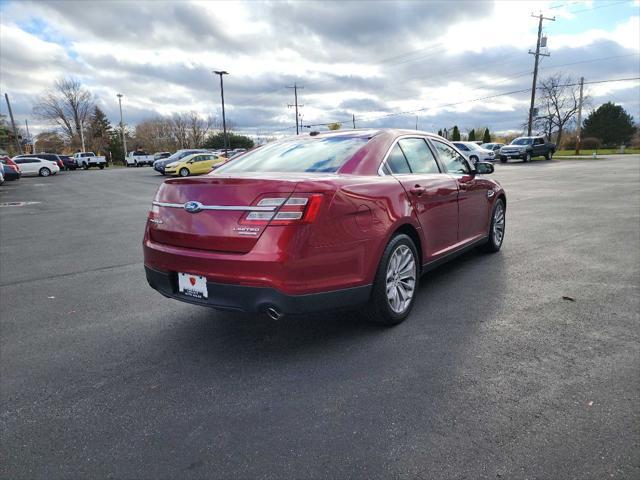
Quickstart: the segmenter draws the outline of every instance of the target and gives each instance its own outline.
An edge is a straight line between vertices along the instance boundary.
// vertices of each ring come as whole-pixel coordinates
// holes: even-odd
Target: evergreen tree
[[[475,129],[472,129],[469,133],[468,137],[468,141],[474,141],[476,140]]]
[[[493,140],[491,140],[491,136],[489,130],[489,128],[487,127],[484,132],[483,139],[483,143],[489,143]]]
[[[243,148],[249,149],[254,147],[254,141],[249,137],[228,132],[228,149]],[[224,136],[223,132],[216,132],[208,135],[203,144],[203,148],[216,149],[220,149],[224,148]]]
[[[451,140],[454,141],[460,141],[461,137],[460,136],[460,132],[457,125],[455,125],[453,129],[452,137]]]
[[[10,145],[10,139],[12,135],[5,115],[0,115],[0,149],[8,150]]]
[[[635,131],[633,117],[626,112],[622,107],[611,102],[607,102],[591,112],[584,121],[582,136],[584,138],[591,137],[601,139],[604,146],[615,146],[628,143]]]
[[[97,154],[103,153],[108,151],[112,142],[112,136],[113,132],[111,124],[103,111],[97,106],[96,106],[93,113],[90,118],[88,131],[89,135],[89,147]]]

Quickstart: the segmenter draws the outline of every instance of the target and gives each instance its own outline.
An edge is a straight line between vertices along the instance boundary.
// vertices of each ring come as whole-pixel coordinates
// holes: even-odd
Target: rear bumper
[[[361,286],[324,292],[301,295],[291,295],[285,294],[273,288],[247,286],[213,282],[207,281],[208,299],[195,299],[178,293],[177,273],[156,270],[145,265],[146,278],[150,286],[165,296],[189,303],[224,310],[251,312],[263,312],[270,308],[274,308],[282,314],[301,314],[348,307],[354,307],[366,303],[370,297],[371,285]]]

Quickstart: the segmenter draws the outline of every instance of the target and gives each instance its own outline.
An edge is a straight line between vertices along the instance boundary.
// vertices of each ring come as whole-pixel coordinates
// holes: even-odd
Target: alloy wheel
[[[497,246],[500,246],[503,240],[505,228],[505,211],[502,202],[499,202],[496,207],[494,212],[493,225],[493,232],[494,241]]]
[[[415,259],[412,251],[407,245],[400,245],[395,250],[390,257],[387,268],[386,281],[386,287],[387,299],[390,307],[395,313],[400,314],[406,311],[409,307],[414,294],[415,289],[417,272]]]

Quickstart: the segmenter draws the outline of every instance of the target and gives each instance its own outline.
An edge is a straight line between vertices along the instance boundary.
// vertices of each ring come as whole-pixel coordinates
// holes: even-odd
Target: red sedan
[[[506,197],[500,184],[483,176],[494,171],[490,163],[478,163],[474,168],[450,142],[429,133],[385,129],[326,132],[294,137],[267,144],[228,163],[204,177],[166,180],[159,188],[149,214],[143,242],[146,274],[150,286],[169,298],[220,309],[268,313],[273,319],[285,314],[310,312],[341,307],[364,307],[372,320],[390,326],[407,318],[414,303],[420,276],[431,268],[472,247],[481,246],[488,252],[498,252],[504,240]]]

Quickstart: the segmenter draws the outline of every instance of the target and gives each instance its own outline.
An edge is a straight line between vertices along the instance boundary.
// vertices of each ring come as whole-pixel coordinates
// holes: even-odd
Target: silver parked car
[[[497,159],[499,157],[500,149],[505,145],[502,143],[485,143],[480,145],[484,149],[493,151]]]

